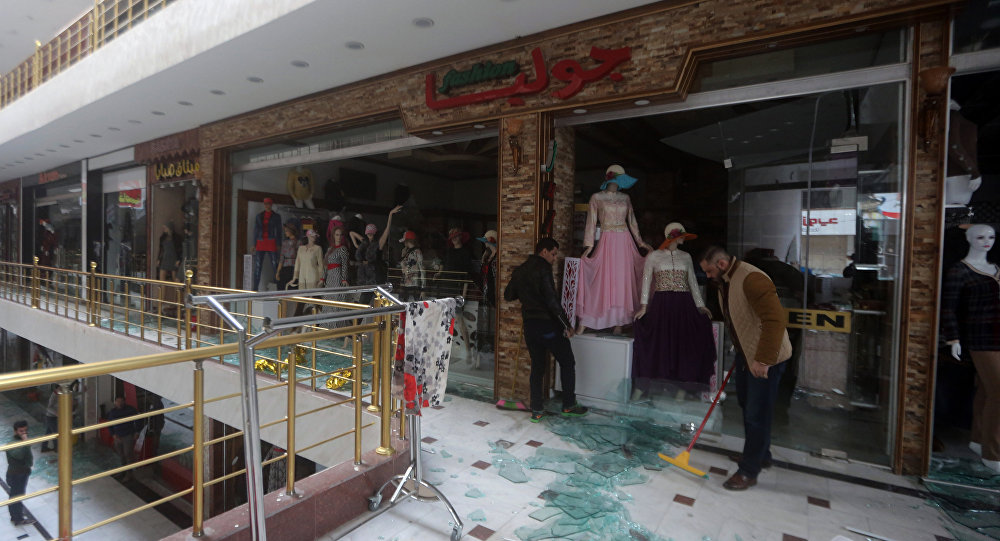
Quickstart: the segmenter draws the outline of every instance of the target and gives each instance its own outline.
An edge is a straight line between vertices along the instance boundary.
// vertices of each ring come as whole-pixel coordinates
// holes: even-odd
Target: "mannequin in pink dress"
[[[579,319],[577,333],[583,333],[587,328],[600,329],[612,327],[615,334],[620,334],[622,326],[631,323],[634,314],[639,306],[639,287],[645,258],[637,251],[636,244],[650,252],[652,248],[641,239],[629,196],[619,191],[633,186],[638,180],[625,174],[621,165],[611,165],[606,172],[606,180],[601,187],[601,191],[591,195],[584,239],[585,249],[581,257],[579,283],[576,312]],[[599,220],[601,228],[600,244],[594,249],[596,224]],[[587,257],[593,252],[593,257]]]

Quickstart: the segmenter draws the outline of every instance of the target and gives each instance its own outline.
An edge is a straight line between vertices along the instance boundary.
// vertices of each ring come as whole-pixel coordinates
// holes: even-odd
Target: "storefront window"
[[[145,186],[145,168],[134,168],[126,171],[106,173],[103,178],[104,198],[104,207],[103,266],[101,272],[113,275],[142,278],[146,277],[146,232],[147,198]]]
[[[1000,3],[989,0],[968,0],[954,19],[953,44],[953,53],[967,53],[987,49],[992,49],[1000,46]]]
[[[35,188],[35,222],[37,229],[35,236],[35,253],[39,258],[39,265],[74,270],[81,270],[82,215],[81,198],[81,183],[77,180],[60,181]]]
[[[266,149],[251,149],[234,156],[233,197],[237,226],[233,228],[233,279],[236,287],[259,290],[392,283],[394,294],[407,301],[462,295],[465,299],[462,316],[456,319],[456,335],[451,359],[449,384],[469,384],[492,397],[496,314],[497,147],[495,135],[482,138],[325,161],[311,159],[324,156],[322,142],[317,153],[295,154],[300,163],[288,163],[289,156]],[[398,122],[317,137],[316,141],[343,141],[355,147],[404,135]],[[316,248],[299,249],[309,243],[310,234],[314,231]],[[367,295],[346,300],[369,302]],[[299,266],[297,281],[292,282],[297,261]],[[282,161],[279,167],[268,157]]]
[[[15,262],[19,260],[20,224],[20,185],[17,181],[0,184],[0,261]]]
[[[896,83],[818,94],[577,126],[576,131],[578,205],[599,189],[606,166],[617,163],[640,182],[628,190],[643,239],[655,248],[665,239],[664,226],[675,221],[697,236],[680,246],[697,260],[708,245],[723,245],[731,254],[760,268],[772,278],[789,319],[789,333],[794,350],[781,383],[773,435],[775,445],[812,451],[835,450],[851,458],[881,464],[889,464],[895,381],[897,328],[896,294],[900,271],[900,205],[903,200],[901,160],[903,85]],[[723,406],[724,432],[742,438],[744,428],[734,394]],[[671,412],[683,392],[652,397],[653,409]],[[727,335],[722,350],[725,362],[715,366],[716,386],[734,360]],[[715,286],[707,286],[704,297],[709,307],[717,305]],[[684,389],[683,379],[677,379],[674,389]]]
[[[690,92],[700,92],[839,72],[898,63],[905,60],[905,32],[897,29],[878,33],[869,33],[848,38],[787,49],[776,50],[734,59],[715,60],[699,64]]]

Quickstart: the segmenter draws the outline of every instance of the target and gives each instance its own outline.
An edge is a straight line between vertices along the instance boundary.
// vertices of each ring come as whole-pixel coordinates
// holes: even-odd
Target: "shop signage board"
[[[851,311],[833,311],[791,308],[786,308],[787,319],[786,326],[792,328],[798,328],[821,331],[847,333],[851,333]]]
[[[124,190],[119,192],[118,205],[121,208],[127,208],[142,209],[143,205],[142,188],[137,189]]]
[[[155,181],[167,180],[182,177],[194,176],[200,169],[199,162],[187,159],[173,161],[156,164],[154,168],[154,175]]]
[[[540,47],[531,50],[533,78],[529,81],[528,74],[522,72],[516,61],[478,63],[464,70],[452,69],[445,75],[439,87],[435,72],[427,73],[425,80],[425,100],[428,107],[436,110],[483,103],[503,98],[512,106],[521,106],[525,104],[524,97],[541,93],[549,87],[550,77],[566,84],[550,93],[552,97],[564,100],[576,95],[588,84],[606,77],[616,82],[623,80],[623,76],[614,70],[621,64],[631,58],[631,48],[605,49],[592,46],[589,56],[598,65],[586,70],[578,59],[563,59],[548,67]],[[504,78],[514,77],[513,81],[507,86],[472,93],[450,96],[452,90],[459,87]],[[439,98],[439,93],[446,97]]]
[[[801,235],[821,236],[842,235],[852,236],[856,234],[856,218],[857,214],[855,209],[848,208],[844,209],[826,209],[806,211],[802,210],[802,226]]]

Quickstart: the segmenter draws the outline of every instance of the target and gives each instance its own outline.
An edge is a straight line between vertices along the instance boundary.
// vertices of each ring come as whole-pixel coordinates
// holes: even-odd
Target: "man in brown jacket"
[[[761,469],[771,465],[770,443],[772,419],[780,381],[785,368],[784,361],[791,357],[792,349],[785,327],[786,317],[772,282],[760,269],[732,257],[722,247],[710,247],[701,259],[700,265],[708,277],[718,283],[719,303],[737,354],[733,378],[743,415],[745,435],[743,454],[738,458],[739,470],[724,483],[724,488],[731,490],[744,490],[756,484],[756,479]]]

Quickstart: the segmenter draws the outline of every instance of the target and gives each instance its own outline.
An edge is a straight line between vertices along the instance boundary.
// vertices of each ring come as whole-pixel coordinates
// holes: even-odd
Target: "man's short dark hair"
[[[707,248],[699,260],[701,262],[706,262],[710,264],[719,259],[725,258],[727,259],[731,257],[724,247],[714,245]]]
[[[538,241],[535,247],[535,254],[539,254],[543,251],[555,249],[559,248],[559,243],[551,237],[544,237]]]
[[[16,431],[22,427],[27,428],[29,423],[25,420],[19,420],[13,423],[13,429]]]

